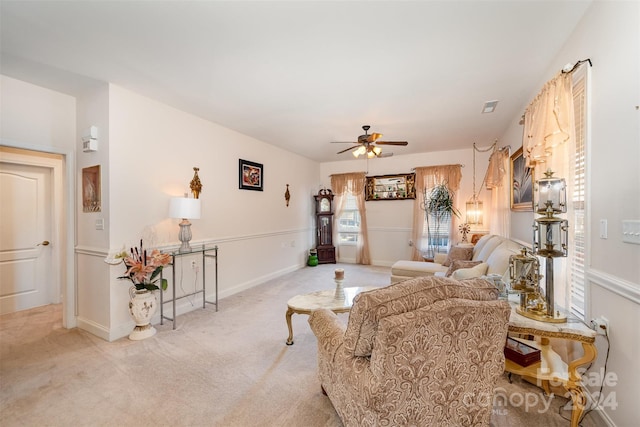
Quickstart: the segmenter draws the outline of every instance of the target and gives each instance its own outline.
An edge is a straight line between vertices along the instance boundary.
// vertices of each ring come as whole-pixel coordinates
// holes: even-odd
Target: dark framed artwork
[[[533,195],[534,169],[526,166],[522,148],[519,148],[511,157],[511,211],[533,211]]]
[[[366,177],[365,201],[378,200],[392,200],[415,199],[416,195],[415,184],[415,173],[403,174],[385,175]]]
[[[239,188],[241,189],[259,191],[263,191],[264,171],[263,165],[261,164],[241,159],[239,159]]]
[[[89,167],[82,169],[82,194],[83,212],[101,212],[101,188],[100,165]]]

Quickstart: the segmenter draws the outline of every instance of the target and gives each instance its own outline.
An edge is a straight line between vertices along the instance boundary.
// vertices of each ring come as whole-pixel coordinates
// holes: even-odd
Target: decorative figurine
[[[286,202],[286,204],[287,208],[289,206],[290,196],[289,188],[289,184],[286,184],[286,188],[285,195],[284,195]]]
[[[470,227],[469,224],[465,223],[459,226],[459,231],[461,232],[462,236],[462,243],[468,243],[467,236],[470,231]]]
[[[191,181],[190,184],[190,188],[192,192],[195,199],[198,199],[202,188],[202,185],[198,175],[199,168],[195,167],[193,167],[194,172],[194,176]]]

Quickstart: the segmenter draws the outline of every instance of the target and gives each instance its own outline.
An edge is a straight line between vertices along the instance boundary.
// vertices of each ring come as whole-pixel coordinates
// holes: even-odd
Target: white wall
[[[75,121],[76,101],[74,97],[57,92],[2,75],[0,75],[0,112],[0,135],[3,140],[19,143],[23,148],[30,148],[45,151],[65,152],[74,148],[75,136]]]
[[[199,166],[203,188],[203,219],[193,221],[193,242],[206,242],[219,245],[219,289],[221,298],[305,265],[309,249],[314,245],[312,199],[319,186],[319,165],[315,162],[281,150],[113,85],[97,86],[77,98],[0,75],[2,144],[43,151],[65,153],[70,163],[67,176],[70,214],[69,223],[71,249],[68,254],[70,289],[68,297],[73,301],[75,278],[77,274],[77,325],[109,341],[127,335],[133,326],[128,313],[128,283],[117,280],[122,266],[110,267],[103,262],[108,253],[136,243],[141,237],[150,245],[177,245],[178,221],[167,218],[169,198],[186,192],[193,173],[192,166]],[[81,203],[81,177],[82,167],[101,165],[102,191],[102,212],[84,214]],[[238,190],[238,158],[262,163],[264,167],[264,192]],[[97,125],[99,134],[99,150],[94,153],[82,153],[80,136],[90,125]],[[192,283],[195,279],[192,272],[185,268],[184,283]],[[193,309],[189,300],[181,300],[180,312]],[[290,206],[286,207],[284,196],[287,183],[291,194]],[[104,219],[104,230],[96,230],[95,219]],[[208,297],[212,299],[213,285],[208,281]],[[76,304],[71,300],[72,316]]]
[[[110,294],[109,281],[110,268],[104,261],[109,249],[109,208],[110,204],[109,169],[109,128],[108,105],[108,84],[105,83],[92,88],[78,97],[77,120],[77,138],[75,145],[77,152],[76,177],[77,186],[75,200],[76,220],[76,245],[78,326],[106,339],[114,338],[110,333],[112,313],[115,308]],[[101,212],[83,212],[82,193],[82,169],[100,165],[101,190]],[[94,152],[82,152],[82,136],[87,134],[87,129],[91,126],[96,126],[98,130],[98,150]],[[96,220],[104,220],[104,229],[100,230],[96,227]]]
[[[609,319],[611,348],[607,371],[617,376],[617,385],[603,389],[604,396],[611,399],[608,403],[618,403],[617,409],[605,404],[605,418],[608,423],[620,426],[636,425],[640,414],[637,402],[640,395],[640,275],[640,246],[622,242],[622,219],[640,220],[640,132],[638,104],[640,100],[640,2],[607,2],[595,1],[548,69],[547,75],[541,76],[540,87],[557,73],[566,63],[588,58],[592,59],[590,98],[590,139],[588,143],[588,187],[587,298],[587,320],[602,315]],[[532,213],[513,213],[512,218],[512,234],[525,239],[524,228],[534,220]],[[512,126],[502,139],[522,140],[522,128],[516,124],[525,106],[515,114]],[[590,370],[596,372],[603,367],[607,344],[600,336],[597,341],[599,352],[598,363]],[[602,218],[608,221],[608,239],[599,239],[599,222]],[[537,94],[532,91],[531,100]]]
[[[55,188],[68,196],[57,198],[54,203],[56,211],[65,217],[58,222],[57,239],[52,245],[60,263],[57,273],[61,277],[57,278],[63,298],[63,326],[68,327],[76,327],[75,274],[75,265],[73,252],[75,219],[73,196],[75,189],[75,149],[74,145],[76,138],[76,98],[9,77],[0,74],[0,144],[47,153],[56,153],[64,156],[63,170],[55,173]]]
[[[323,185],[330,189],[330,175],[351,172],[368,172],[367,176],[409,173],[416,167],[453,164],[463,164],[462,177],[457,197],[457,207],[462,215],[461,221],[464,221],[465,211],[465,203],[473,194],[473,141],[469,141],[469,149],[436,152],[406,155],[396,154],[392,157],[367,160],[362,158],[344,161],[322,163],[320,172]],[[372,264],[377,265],[390,266],[397,260],[410,259],[411,253],[410,241],[413,217],[414,200],[379,200],[381,201],[366,201],[366,208]],[[491,153],[476,153],[476,192],[480,191],[480,187],[488,165],[488,160]],[[489,222],[488,210],[490,194],[486,189],[480,192],[480,198],[485,201],[484,225],[476,227],[472,230],[486,232]],[[355,249],[349,246],[340,248],[340,262],[355,262]],[[494,141],[476,141],[479,149],[484,149],[490,146]],[[410,141],[409,144],[419,144],[421,141]],[[459,240],[462,236],[456,235],[453,240]],[[504,145],[498,140],[498,147]]]
[[[188,192],[194,166],[198,167],[202,186],[202,219],[192,220],[193,243],[198,242],[211,242],[219,245],[219,289],[221,298],[278,275],[304,266],[311,241],[313,222],[311,196],[318,187],[319,164],[147,98],[112,84],[109,90],[109,217],[110,250],[115,250],[135,244],[143,237],[148,245],[178,244],[178,219],[168,219],[169,198]],[[111,286],[112,305],[111,328],[123,332],[131,322],[126,308],[128,299],[125,282],[112,279]],[[240,190],[238,185],[238,159],[264,164],[264,192]],[[186,269],[183,284],[193,284],[192,272]],[[288,183],[291,195],[290,205],[286,207],[284,195]],[[183,309],[190,309],[189,301],[183,300]],[[208,283],[208,295],[211,300],[212,283]],[[117,275],[122,273],[118,267],[114,267]]]

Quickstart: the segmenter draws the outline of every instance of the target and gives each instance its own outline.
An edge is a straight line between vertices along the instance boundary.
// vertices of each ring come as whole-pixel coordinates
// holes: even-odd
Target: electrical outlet
[[[192,260],[191,263],[191,267],[194,271],[197,267],[197,264],[195,260]]]
[[[605,335],[609,334],[610,330],[609,329],[609,323],[608,319],[602,316],[599,317],[594,319],[591,322],[594,328],[598,334]]]

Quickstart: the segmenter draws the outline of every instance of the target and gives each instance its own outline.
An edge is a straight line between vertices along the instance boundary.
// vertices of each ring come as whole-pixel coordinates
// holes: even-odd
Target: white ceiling
[[[333,141],[355,141],[365,123],[371,125],[371,131],[384,134],[383,140],[409,140],[408,147],[384,147],[397,155],[472,147],[473,141],[482,146],[491,144],[506,128],[541,85],[552,76],[545,75],[553,59],[582,16],[591,1],[281,1],[0,1],[1,73],[75,95],[97,80],[111,82],[253,137],[317,161],[352,160],[350,153],[335,154],[349,145],[329,144]],[[480,114],[484,101],[500,100],[494,114]]]

